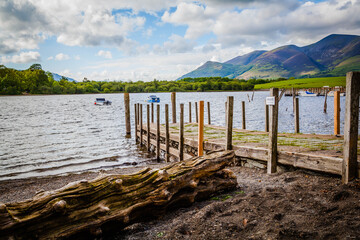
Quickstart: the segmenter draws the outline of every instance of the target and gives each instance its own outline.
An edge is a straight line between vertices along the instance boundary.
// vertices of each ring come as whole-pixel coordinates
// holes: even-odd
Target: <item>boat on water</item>
[[[297,94],[300,96],[310,96],[311,97],[318,96],[318,93],[315,93],[307,91],[301,91]]]
[[[331,92],[328,92],[327,96],[332,97],[334,96],[334,91],[329,91]],[[345,96],[345,92],[340,92],[340,96]]]
[[[94,105],[111,105],[112,102],[108,100],[107,100],[104,98],[96,98],[96,102],[95,100]]]
[[[150,95],[147,100],[147,102],[154,103],[159,103],[160,102],[160,98],[155,95]]]

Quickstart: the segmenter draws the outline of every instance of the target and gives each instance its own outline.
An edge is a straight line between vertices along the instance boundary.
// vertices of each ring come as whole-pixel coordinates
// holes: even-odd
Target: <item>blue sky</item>
[[[173,80],[194,69],[209,60],[223,62],[237,56],[256,50],[269,50],[286,44],[307,45],[333,33],[360,35],[360,0],[343,0],[313,1],[291,0],[200,0],[196,1],[186,0],[181,1],[175,0],[115,0],[109,1],[87,0],[1,0],[0,5],[0,64],[17,69],[25,69],[34,63],[40,63],[44,70],[53,72],[82,81],[84,77],[93,80],[150,81],[154,79]]]

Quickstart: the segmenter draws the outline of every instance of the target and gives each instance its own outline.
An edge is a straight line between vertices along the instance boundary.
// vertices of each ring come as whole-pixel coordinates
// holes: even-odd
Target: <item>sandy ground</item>
[[[298,169],[293,169],[270,175],[266,174],[265,170],[245,167],[231,167],[238,179],[239,188],[234,191],[217,195],[206,201],[198,202],[187,208],[178,209],[165,215],[161,218],[131,225],[122,231],[108,233],[102,239],[246,239],[360,239],[360,180],[355,181],[348,185],[342,185],[340,177],[323,175]],[[97,177],[99,173],[83,173],[68,176],[0,182],[0,202],[22,201],[33,196],[36,192],[56,189],[65,185],[70,182]],[[124,169],[117,169],[105,172],[110,173],[128,174],[139,170],[144,167],[133,167]],[[150,168],[160,168],[165,164],[152,164]]]

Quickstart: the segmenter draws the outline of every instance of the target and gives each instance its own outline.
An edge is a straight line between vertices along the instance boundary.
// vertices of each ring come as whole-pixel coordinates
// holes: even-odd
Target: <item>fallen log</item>
[[[236,178],[233,172],[224,168],[234,161],[234,151],[214,152],[211,154],[172,164],[161,169],[153,169],[147,168],[137,173],[129,175],[111,175],[99,177],[90,181],[85,180],[69,184],[62,188],[54,191],[42,192],[31,199],[23,202],[4,204],[0,204],[0,239],[52,239],[57,238],[88,239],[100,236],[114,229],[119,230],[133,223],[142,221],[147,218],[152,218],[160,216],[171,209],[181,206],[191,205],[194,201],[205,199],[219,192],[235,188],[237,184]]]

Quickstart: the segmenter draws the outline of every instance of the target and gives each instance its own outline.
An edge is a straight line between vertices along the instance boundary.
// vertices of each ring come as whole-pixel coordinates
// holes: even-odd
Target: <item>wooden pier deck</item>
[[[278,163],[285,165],[338,175],[342,175],[343,147],[343,136],[326,135],[304,134],[278,133]],[[265,166],[268,159],[268,149],[269,133],[265,132],[239,129],[233,129],[233,147],[236,157],[243,161],[254,160]],[[208,152],[216,150],[225,149],[226,140],[225,138],[226,128],[221,126],[204,125],[204,151]],[[198,143],[198,123],[186,123],[184,126],[184,160],[196,156]],[[179,142],[179,123],[169,124],[170,139],[170,143],[169,153],[173,159],[180,157],[178,148]],[[160,125],[160,147],[163,157],[166,151],[165,140],[165,125]],[[155,149],[156,145],[156,124],[150,124],[150,143]],[[143,145],[147,147],[147,125],[143,125]],[[360,142],[358,139],[358,172],[360,175]],[[140,126],[138,126],[137,138],[140,139]]]

